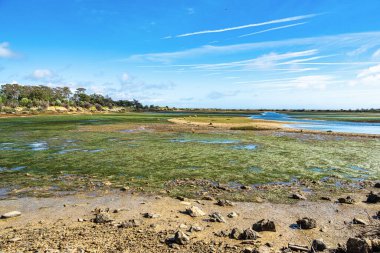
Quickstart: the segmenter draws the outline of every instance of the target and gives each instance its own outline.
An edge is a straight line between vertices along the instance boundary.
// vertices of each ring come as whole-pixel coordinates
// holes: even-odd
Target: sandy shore
[[[379,220],[371,218],[379,210],[379,205],[364,203],[368,190],[364,190],[352,197],[358,201],[352,205],[335,203],[335,200],[318,202],[300,201],[295,204],[276,204],[264,202],[260,203],[249,203],[237,202],[232,206],[218,206],[214,200],[187,200],[182,201],[168,197],[139,195],[116,191],[99,193],[91,193],[49,198],[23,198],[9,199],[0,201],[0,214],[16,210],[20,211],[23,215],[13,218],[0,220],[0,252],[154,252],[158,250],[164,252],[241,252],[248,247],[258,247],[264,252],[275,252],[290,243],[302,245],[310,245],[311,240],[321,238],[331,248],[337,247],[338,243],[344,244],[348,238],[363,233],[367,226],[352,224],[353,218],[359,218],[372,225],[379,224]],[[274,221],[276,228],[276,232],[260,232],[257,240],[247,242],[220,236],[221,230],[228,234],[234,228],[247,229],[260,219],[268,219]],[[294,229],[294,225],[298,219],[303,217],[314,218],[317,222],[317,228],[306,230]],[[188,233],[190,240],[186,245],[171,244],[170,240],[176,231],[182,231]],[[95,216],[94,210],[100,210],[106,212],[113,221],[102,224],[97,224],[91,221]],[[196,206],[205,212],[205,216],[194,218],[183,212],[191,206]],[[133,228],[119,228],[118,224],[133,219],[141,221],[141,225]],[[208,221],[208,215],[214,212],[219,212],[225,219],[226,223],[212,222]],[[144,218],[143,213],[149,213],[160,217],[150,218]],[[188,232],[192,226],[200,227],[201,231]],[[234,218],[227,218],[230,212],[235,212],[239,215]]]
[[[225,129],[229,129],[239,127],[253,127],[259,131],[261,130],[276,131],[295,133],[301,133],[314,134],[327,135],[338,136],[357,137],[380,138],[380,135],[372,134],[349,133],[339,132],[329,132],[313,130],[298,129],[292,128],[286,126],[294,123],[289,122],[284,122],[265,120],[253,119],[248,123],[218,123],[212,122],[212,126],[207,122],[200,122],[195,119],[190,121],[189,119],[177,118],[173,118],[168,120],[174,124],[186,125],[196,127],[209,127]]]

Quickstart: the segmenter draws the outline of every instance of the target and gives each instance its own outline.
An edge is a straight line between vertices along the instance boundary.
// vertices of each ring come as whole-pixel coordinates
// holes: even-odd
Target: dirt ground
[[[168,197],[154,196],[115,191],[109,192],[96,192],[49,198],[22,198],[8,199],[0,201],[0,214],[16,210],[22,212],[21,216],[8,219],[0,219],[0,252],[162,252],[242,252],[246,247],[260,248],[261,252],[275,252],[291,243],[310,246],[311,240],[321,238],[329,247],[334,248],[340,243],[344,244],[348,238],[362,233],[369,226],[378,225],[380,221],[373,216],[380,210],[380,205],[365,203],[366,195],[371,188],[351,196],[358,201],[354,204],[338,204],[336,200],[315,202],[301,200],[294,204],[275,204],[266,202],[260,203],[236,203],[232,206],[217,206],[215,200],[188,200],[182,201]],[[274,221],[277,232],[260,232],[258,240],[250,241],[236,240],[220,235],[223,230],[227,234],[234,228],[247,229],[262,218]],[[294,226],[297,220],[304,217],[314,218],[317,222],[317,229],[301,230]],[[190,241],[185,245],[171,244],[170,240],[176,231],[183,231],[189,235]],[[105,212],[114,220],[103,224],[96,224],[92,220],[95,216],[95,210]],[[186,207],[197,206],[207,215],[194,218],[185,213]],[[119,223],[133,219],[141,221],[141,225],[133,228],[118,228]],[[225,219],[226,223],[210,222],[208,215],[214,212],[220,212]],[[368,226],[352,224],[353,218],[359,218],[367,222]],[[144,218],[143,213],[158,214],[156,218]],[[202,231],[187,232],[193,226],[200,227]],[[232,211],[239,215],[235,218],[227,218]]]

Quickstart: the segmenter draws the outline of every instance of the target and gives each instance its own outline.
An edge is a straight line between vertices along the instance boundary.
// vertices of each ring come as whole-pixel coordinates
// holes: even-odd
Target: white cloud
[[[53,76],[53,72],[51,70],[47,69],[37,69],[30,75],[35,79],[45,79]]]
[[[304,76],[298,77],[291,81],[290,84],[295,87],[305,89],[309,88],[314,89],[324,89],[330,84],[335,81],[332,76],[324,75],[312,75],[308,76]]]
[[[362,70],[357,74],[356,79],[350,81],[349,84],[350,86],[363,85],[376,86],[380,86],[380,64]]]
[[[9,47],[10,44],[7,42],[2,42],[4,43],[0,43],[0,58],[11,58],[15,56],[16,55]]]
[[[216,33],[218,33],[230,31],[244,29],[248,28],[261,26],[273,24],[288,22],[300,20],[314,17],[318,15],[319,14],[310,14],[308,15],[304,15],[291,17],[273,20],[263,22],[259,23],[255,23],[246,25],[239,26],[212,30],[207,30],[189,33],[182,34],[175,36],[178,37],[185,37],[203,34]]]

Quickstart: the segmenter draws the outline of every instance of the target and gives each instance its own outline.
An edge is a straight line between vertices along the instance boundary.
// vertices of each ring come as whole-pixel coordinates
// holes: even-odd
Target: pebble
[[[10,211],[12,212],[5,213],[2,215],[1,216],[2,219],[5,219],[17,217],[21,215],[21,212],[19,211]]]

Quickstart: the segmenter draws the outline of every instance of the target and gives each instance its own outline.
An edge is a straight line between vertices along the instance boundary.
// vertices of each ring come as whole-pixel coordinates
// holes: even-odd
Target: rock
[[[313,247],[314,251],[323,251],[327,249],[327,246],[322,239],[317,239],[313,240],[312,245],[312,249]]]
[[[203,200],[214,201],[214,198],[210,196],[205,196],[201,199]]]
[[[229,232],[226,230],[221,230],[223,231],[215,232],[214,231],[214,235],[218,237],[225,237],[229,236]]]
[[[271,248],[275,245],[273,243],[269,242],[268,241],[265,245],[270,248]]]
[[[190,239],[186,234],[181,231],[177,231],[175,234],[174,238],[174,242],[180,245],[187,245],[185,244],[189,243]]]
[[[152,219],[154,218],[158,218],[161,216],[159,214],[149,213],[144,213],[143,216],[144,218],[148,218]]]
[[[355,200],[349,196],[345,197],[347,198],[339,198],[338,201],[339,203],[346,204],[354,204],[355,202]]]
[[[211,222],[215,222],[226,223],[226,221],[222,215],[218,212],[215,212],[209,215],[210,217],[210,219],[209,219]]]
[[[347,247],[347,253],[368,253],[372,252],[370,245],[368,241],[368,240],[360,238],[349,238],[346,245]]]
[[[327,196],[322,196],[320,199],[322,200],[331,201],[331,198]]]
[[[316,220],[312,218],[304,217],[304,218],[297,220],[297,225],[302,229],[311,229],[316,228]]]
[[[369,203],[376,203],[380,202],[380,193],[374,193],[371,191],[369,195],[368,194],[366,202]]]
[[[291,196],[291,198],[301,200],[306,200],[307,198],[301,194],[299,193],[293,193]]]
[[[186,229],[189,227],[185,224],[180,224],[179,227],[181,229]]]
[[[257,234],[253,229],[249,228],[245,230],[244,230],[242,234],[241,235],[240,239],[243,240],[256,240],[258,238]]]
[[[2,215],[1,216],[2,219],[14,218],[15,217],[21,216],[21,212],[19,211],[10,211],[12,212],[5,213]]]
[[[131,220],[123,222],[117,227],[122,228],[129,228],[138,227],[143,223],[140,220],[136,219],[131,219]]]
[[[224,206],[222,207],[227,206],[233,206],[233,203],[231,201],[227,200],[218,200],[216,204],[220,206]]]
[[[237,228],[233,228],[231,231],[231,233],[229,235],[230,238],[233,239],[239,240],[240,239],[243,232],[241,229]]]
[[[376,188],[380,188],[380,182],[376,182],[374,186]]]
[[[188,201],[188,199],[182,196],[179,196],[175,198],[181,201]]]
[[[234,218],[238,217],[238,214],[236,212],[232,212],[226,215],[228,216],[226,217],[230,218]]]
[[[123,186],[125,187],[120,188],[120,192],[121,191],[125,192],[129,190],[129,187],[127,186]]]
[[[353,224],[356,224],[367,225],[369,224],[362,219],[356,218],[353,219]]]
[[[259,203],[263,203],[264,201],[265,200],[260,197],[255,197],[254,200],[254,202]]]
[[[93,221],[96,223],[101,224],[107,223],[113,221],[113,220],[109,214],[104,212],[100,213],[96,214],[96,215]]]
[[[253,253],[254,251],[254,249],[250,247],[245,247],[247,248],[244,248],[242,252],[245,253]]]
[[[251,188],[251,187],[246,185],[242,185],[240,188],[240,189],[245,190],[250,190]]]
[[[379,218],[380,220],[380,212],[379,210],[376,214],[377,218]]]
[[[371,240],[372,248],[373,252],[380,252],[380,239],[378,238]]]
[[[265,231],[269,231],[276,232],[276,228],[274,222],[270,220],[266,219],[263,219],[257,222],[258,223],[253,224],[252,229],[258,232]]]
[[[190,215],[192,217],[198,217],[206,215],[199,207],[193,206],[191,207],[186,209],[186,213]]]
[[[204,229],[200,226],[196,224],[194,225],[192,225],[188,231],[191,232],[199,232],[203,230]]]
[[[85,219],[79,218],[78,217],[78,222],[83,222],[84,220]]]

